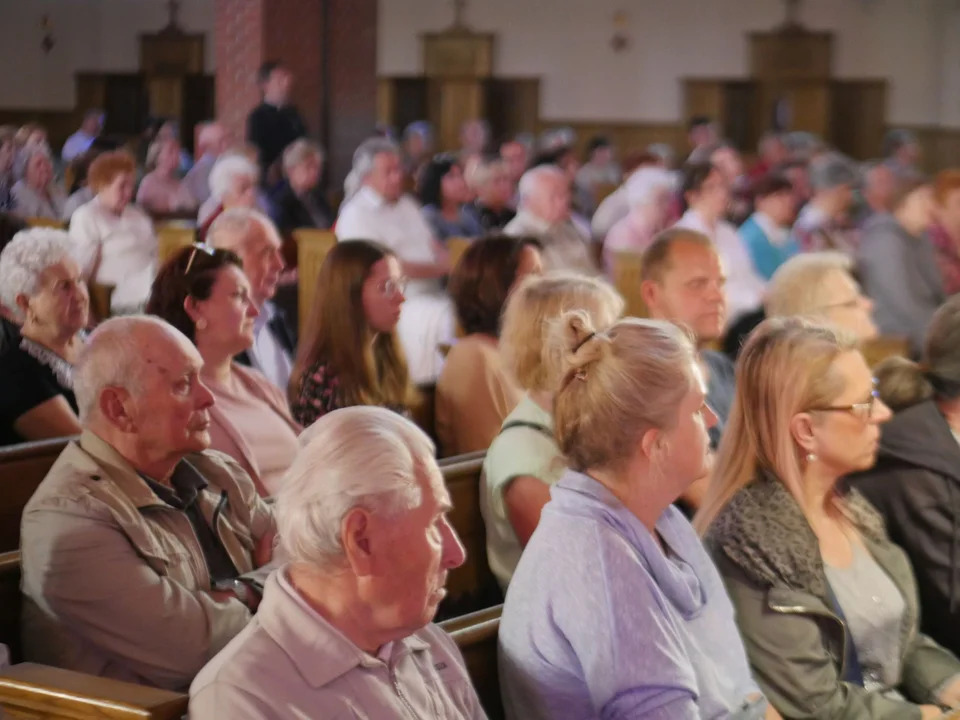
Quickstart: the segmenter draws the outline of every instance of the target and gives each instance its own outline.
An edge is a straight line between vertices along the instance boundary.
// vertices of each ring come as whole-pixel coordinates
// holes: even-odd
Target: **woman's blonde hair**
[[[834,369],[834,363],[841,354],[856,350],[856,339],[839,329],[815,324],[800,317],[767,319],[753,332],[739,355],[736,377],[736,394],[718,451],[711,482],[702,505],[694,520],[695,527],[702,535],[738,491],[753,481],[760,470],[774,474],[796,497],[800,492],[802,451],[794,442],[789,425],[794,415],[814,407],[831,405],[844,389],[844,381]]]
[[[679,407],[692,385],[696,350],[690,336],[678,326],[664,321],[627,318],[600,332],[584,310],[572,310],[554,322],[546,356],[551,376],[559,380],[554,402],[554,426],[558,445],[569,467],[581,472],[590,468],[617,469],[630,458],[641,437],[650,429],[669,430],[676,425]]]
[[[500,353],[504,366],[525,391],[549,391],[556,390],[543,358],[549,322],[558,318],[567,310],[584,309],[595,327],[607,327],[622,315],[624,304],[622,297],[605,281],[568,272],[558,271],[539,276],[527,276],[511,294],[505,306],[500,336]]]
[[[936,311],[927,332],[922,364],[902,357],[892,357],[879,364],[875,371],[881,398],[895,413],[933,398],[954,399],[960,397],[960,296],[953,296]]]

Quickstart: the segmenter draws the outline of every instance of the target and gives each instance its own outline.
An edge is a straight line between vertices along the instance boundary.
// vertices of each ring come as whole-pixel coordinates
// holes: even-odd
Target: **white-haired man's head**
[[[212,196],[218,198],[224,208],[239,207],[254,207],[256,200],[256,186],[260,175],[256,165],[244,154],[239,152],[228,152],[219,157],[211,170],[208,182]]]
[[[206,122],[201,125],[197,138],[197,153],[198,157],[206,155],[217,157],[225,152],[227,148],[227,133],[225,127],[218,122]]]
[[[672,194],[676,191],[677,184],[675,175],[669,171],[657,166],[640,167],[630,175],[625,184],[625,188],[628,202],[633,211],[640,213],[651,223],[655,230],[661,229],[667,218],[669,211]]]
[[[776,270],[768,286],[765,302],[767,317],[804,316],[826,321],[844,328],[863,340],[875,337],[878,332],[872,318],[873,302],[863,295],[859,286],[852,276],[852,261],[845,255],[835,252],[818,252],[795,255]]]
[[[431,620],[443,595],[447,572],[463,563],[464,550],[446,517],[451,501],[434,458],[434,445],[420,429],[400,415],[379,407],[357,406],[330,412],[301,435],[301,448],[276,497],[275,511],[280,545],[297,570],[332,592],[348,592],[373,625],[365,631],[380,635],[379,641],[404,637]]]
[[[208,448],[210,443],[208,409],[213,403],[213,396],[201,381],[199,375],[203,362],[199,352],[182,333],[158,318],[147,316],[127,316],[106,320],[90,335],[74,366],[73,382],[81,423],[118,450],[139,469]]]
[[[399,146],[390,139],[379,137],[372,137],[363,142],[354,153],[352,174],[360,185],[369,187],[391,204],[401,198],[403,187],[403,173]]]
[[[70,337],[86,326],[88,320],[89,300],[85,283],[78,264],[72,256],[72,244],[64,231],[47,228],[31,228],[17,233],[0,254],[0,303],[11,318],[20,325],[37,324],[56,329],[58,337]]]
[[[569,178],[560,168],[550,165],[542,165],[530,169],[521,177],[519,185],[520,209],[549,224],[554,224],[568,219],[570,211],[571,190]]]
[[[214,247],[235,252],[241,259],[244,271],[251,285],[252,299],[258,308],[274,297],[284,265],[282,253],[282,240],[272,221],[258,210],[241,207],[227,209],[213,221],[207,233],[207,242]]]

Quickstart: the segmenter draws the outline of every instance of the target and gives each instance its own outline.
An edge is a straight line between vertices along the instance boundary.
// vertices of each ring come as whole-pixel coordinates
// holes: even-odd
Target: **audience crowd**
[[[486,562],[504,597],[498,644],[501,699],[507,718],[925,720],[960,706],[960,172],[923,176],[917,138],[892,130],[882,159],[859,165],[809,134],[767,132],[750,164],[709,117],[691,119],[687,159],[675,168],[676,148],[652,146],[622,157],[607,136],[579,140],[571,128],[499,140],[481,118],[463,125],[458,150],[434,155],[435,131],[423,120],[404,129],[399,143],[380,133],[357,146],[342,196],[325,195],[324,154],[290,100],[293,76],[282,64],[266,63],[257,75],[263,101],[251,111],[242,145],[215,121],[198,126],[193,156],[185,152],[176,122],[158,121],[138,155],[105,138],[110,118],[92,108],[56,157],[41,126],[0,130],[0,446],[63,437],[67,445],[25,506],[20,531],[23,658],[84,673],[189,693],[191,718],[486,717],[457,644],[433,622],[465,551],[452,525],[453,500],[436,459],[485,452],[474,500],[485,528]],[[331,240],[318,274],[293,262],[302,230]],[[178,224],[195,241],[172,249],[160,238]]]

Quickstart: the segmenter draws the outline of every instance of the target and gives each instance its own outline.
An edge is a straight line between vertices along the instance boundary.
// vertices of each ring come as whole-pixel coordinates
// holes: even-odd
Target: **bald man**
[[[202,356],[183,334],[154,317],[130,316],[108,320],[93,332],[74,367],[73,378],[83,433],[66,447],[27,505],[22,518],[21,558],[23,603],[22,626],[25,659],[94,675],[175,690],[185,690],[201,667],[246,625],[259,602],[259,587],[267,572],[255,572],[270,561],[275,527],[271,508],[260,499],[250,478],[233,459],[209,449],[209,410],[214,398],[200,380]]]
[[[222,124],[215,122],[210,122],[202,125],[197,136],[196,161],[194,165],[184,177],[183,183],[199,207],[209,200],[211,193],[209,182],[210,173],[219,156],[227,150],[228,144],[228,136],[226,130]]]
[[[586,239],[570,220],[570,205],[571,195],[570,178],[560,168],[550,165],[534,167],[524,174],[519,183],[520,201],[517,215],[504,229],[505,234],[513,236],[535,236],[544,244],[542,254],[545,270],[567,270],[592,275],[598,274],[598,267],[592,256]]]

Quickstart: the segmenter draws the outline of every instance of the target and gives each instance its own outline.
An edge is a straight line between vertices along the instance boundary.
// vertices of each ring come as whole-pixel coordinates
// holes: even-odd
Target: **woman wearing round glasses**
[[[327,255],[317,280],[317,295],[305,336],[301,338],[289,388],[290,401],[295,419],[306,428],[325,414],[339,408],[358,405],[384,406],[408,416],[421,399],[411,382],[406,360],[396,332],[407,280],[402,274],[400,262],[394,254],[378,244],[363,239],[338,242]]]
[[[214,396],[215,404],[209,409],[211,448],[225,453],[237,461],[253,480],[259,493],[266,497],[274,495],[299,448],[298,438],[301,428],[291,417],[283,392],[258,371],[241,366],[233,358],[252,347],[254,340],[254,321],[259,313],[251,298],[251,289],[239,257],[232,252],[198,244],[180,250],[161,269],[153,285],[146,310],[173,325],[195,344],[203,360],[200,378]]]
[[[960,653],[960,576],[957,553],[960,542],[960,368],[960,297],[954,296],[935,313],[928,331],[922,364],[902,358],[891,358],[876,368],[881,398],[897,413],[881,434],[877,465],[852,481],[883,514],[892,538],[907,552],[916,573],[923,612],[923,630],[954,653]]]
[[[940,706],[960,706],[960,660],[918,631],[919,607],[915,580],[906,554],[889,540],[878,512],[857,492],[839,493],[838,482],[846,475],[869,468],[875,460],[881,425],[891,418],[889,409],[876,395],[873,376],[851,336],[795,318],[765,320],[747,342],[739,358],[736,399],[718,454],[711,486],[695,521],[727,585],[755,677],[766,696],[783,716],[822,719],[919,719],[940,716]]]

